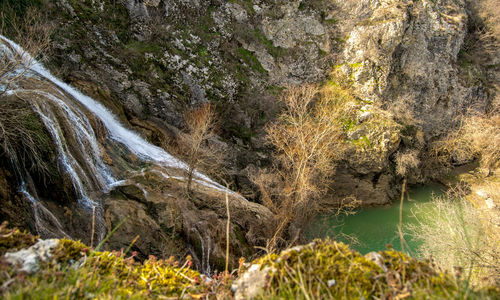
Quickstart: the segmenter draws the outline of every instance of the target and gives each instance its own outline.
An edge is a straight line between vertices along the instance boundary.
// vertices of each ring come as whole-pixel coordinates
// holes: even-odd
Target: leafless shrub
[[[418,151],[416,150],[407,150],[409,151],[402,152],[398,152],[396,156],[396,173],[401,176],[404,177],[413,169],[417,168],[420,162],[418,158]]]
[[[263,203],[277,215],[277,221],[276,230],[269,243],[269,248],[273,248],[281,241],[293,241],[299,234],[292,234],[291,223],[300,224],[317,213],[317,204],[316,200],[324,194],[330,182],[336,161],[340,159],[343,155],[341,137],[343,133],[341,120],[345,112],[345,108],[348,97],[346,92],[337,87],[324,88],[319,92],[317,86],[307,85],[300,87],[290,87],[282,98],[285,108],[278,120],[267,127],[267,140],[273,147],[275,151],[273,169],[256,176],[254,181],[260,188]]]
[[[481,167],[487,170],[489,174],[500,166],[500,116],[496,111],[492,115],[476,114],[471,113],[462,118],[460,125],[457,130],[451,133],[444,139],[434,143],[433,148],[435,156],[444,164],[447,164],[455,162],[459,164],[473,160],[475,158],[479,158]]]
[[[216,121],[215,107],[208,103],[185,113],[185,121],[187,126],[188,132],[180,137],[180,146],[185,155],[188,166],[187,175],[187,183],[186,188],[188,193],[191,193],[191,187],[195,170],[199,169],[206,170],[211,170],[210,175],[221,175],[220,172],[221,161],[223,160],[224,154],[216,144],[212,143],[216,138],[215,132],[217,120]]]
[[[0,95],[5,93],[8,89],[10,85],[20,79],[26,71],[35,63],[35,59],[41,58],[41,54],[48,49],[50,42],[50,36],[52,29],[45,20],[45,18],[40,12],[33,8],[29,9],[21,19],[16,15],[15,10],[7,4],[4,4],[0,13],[0,34],[5,35],[9,34],[13,40],[21,46],[22,50],[18,52],[4,41],[0,39],[0,44],[3,44],[4,49],[0,49],[0,87]]]

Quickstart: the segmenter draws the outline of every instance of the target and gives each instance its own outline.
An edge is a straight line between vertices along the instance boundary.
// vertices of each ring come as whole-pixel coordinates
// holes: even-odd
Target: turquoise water
[[[332,237],[330,238],[350,244],[352,248],[364,254],[373,251],[385,250],[388,243],[396,250],[401,250],[401,245],[398,232],[399,216],[399,201],[398,201],[389,206],[368,208],[360,210],[353,215],[345,216],[323,216],[314,221],[307,235],[310,239]],[[430,202],[432,194],[439,195],[443,193],[442,187],[435,185],[426,186],[414,188],[410,190],[410,199],[405,199],[403,207],[403,224],[416,223],[416,220],[411,210],[418,204]],[[406,244],[405,251],[412,253],[419,247],[418,242],[414,240],[409,236],[405,236]],[[356,243],[343,235],[354,237],[360,242]]]

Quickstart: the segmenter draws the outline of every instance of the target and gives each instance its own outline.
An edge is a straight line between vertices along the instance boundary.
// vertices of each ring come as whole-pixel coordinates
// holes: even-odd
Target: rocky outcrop
[[[158,169],[143,170],[109,192],[104,201],[107,227],[112,228],[121,222],[125,221],[110,238],[106,246],[112,249],[128,248],[134,237],[139,236],[132,246],[132,250],[137,251],[139,258],[145,258],[151,254],[160,257],[168,257],[173,256],[181,259],[188,253],[192,256],[198,269],[208,273],[215,269],[222,270],[225,263],[227,215],[225,202],[226,192],[206,188],[200,184],[195,184],[194,192],[191,196],[187,196],[183,177],[166,177]],[[272,231],[270,227],[273,216],[268,209],[234,194],[228,194],[230,217],[230,265],[236,268],[239,257],[248,257],[256,252],[254,246],[265,246],[265,238]]]
[[[50,261],[52,258],[52,252],[58,244],[58,240],[54,239],[47,240],[40,240],[34,245],[26,249],[23,249],[16,252],[9,252],[5,253],[5,262],[16,267],[20,272],[24,272],[28,274],[32,274],[36,272],[40,269],[40,264],[46,262]]]
[[[99,101],[156,145],[167,147],[183,128],[183,112],[191,107],[208,102],[217,103],[221,121],[221,143],[230,155],[225,165],[239,189],[253,190],[247,172],[269,164],[270,150],[265,146],[263,126],[279,111],[279,96],[287,84],[325,83],[345,86],[356,96],[355,113],[345,120],[346,159],[339,164],[331,196],[333,205],[345,197],[354,196],[366,205],[387,203],[397,195],[398,179],[394,171],[395,152],[411,149],[422,150],[428,143],[452,127],[456,117],[470,107],[481,110],[489,103],[481,73],[474,72],[475,80],[463,80],[464,64],[462,60],[469,16],[464,0],[367,0],[329,1],[237,0],[233,1],[163,0],[144,0],[90,1],[59,0],[46,2],[41,9],[50,15],[55,27],[48,65],[68,82]],[[107,136],[100,121],[90,118],[89,122],[96,130],[100,144],[99,151],[104,165],[129,180],[104,193],[95,186],[92,196],[105,200],[103,208],[96,213],[108,230],[130,216],[110,239],[107,246],[111,248],[127,248],[136,235],[141,235],[132,246],[144,259],[148,254],[169,255],[193,254],[200,269],[218,266],[224,257],[225,221],[224,194],[206,190],[201,184],[189,202],[183,192],[182,181],[173,177],[162,178],[151,165],[143,165],[137,156],[105,142]],[[38,192],[41,205],[62,223],[50,222],[56,230],[84,239],[90,238],[92,213],[77,207],[74,183],[60,171],[47,182],[28,172],[33,180],[27,180],[27,194]],[[247,256],[255,252],[254,246],[261,246],[272,214],[262,207],[232,196],[230,210],[236,214],[231,224],[231,250],[233,254]],[[19,179],[2,156],[0,175],[1,217],[12,220],[21,215],[16,225],[35,230],[38,225],[27,217],[35,211],[27,198],[14,187]],[[95,185],[94,171],[76,167],[78,173],[86,173],[90,185]],[[47,146],[46,160],[56,166],[55,152]],[[83,147],[75,155],[81,162],[87,158]],[[425,174],[417,174],[409,182],[425,181]],[[74,137],[67,135],[68,142],[78,146]]]
[[[458,116],[474,104],[479,110],[487,104],[482,85],[466,86],[460,79],[459,53],[462,48],[467,31],[468,17],[464,1],[349,1],[345,2],[341,10],[354,11],[359,22],[349,31],[343,52],[343,64],[339,66],[340,73],[353,85],[355,91],[361,98],[373,101],[392,111],[406,122],[414,122],[423,128],[427,138],[435,137],[447,130]]]
[[[463,71],[460,55],[468,28],[468,12],[464,1],[441,0],[408,1],[404,0],[382,1],[211,1],[119,1],[113,6],[104,1],[76,5],[73,1],[58,1],[65,14],[56,21],[60,24],[53,62],[64,76],[89,93],[100,98],[120,112],[120,107],[124,108],[123,117],[154,121],[157,127],[183,127],[182,111],[191,106],[208,101],[216,102],[223,113],[222,135],[226,138],[233,160],[228,165],[238,182],[248,182],[244,170],[250,164],[258,166],[266,163],[266,156],[254,153],[268,151],[262,141],[262,127],[266,120],[272,119],[277,108],[277,95],[284,85],[323,81],[333,71],[335,80],[350,87],[353,93],[368,104],[391,112],[376,115],[390,121],[394,120],[402,126],[415,126],[419,135],[410,137],[419,142],[400,146],[423,149],[426,142],[435,138],[453,126],[456,117],[473,104],[476,109],[482,109],[488,103],[481,80],[463,82],[460,78]],[[353,158],[339,174],[350,173],[343,181],[360,181],[360,185],[368,186],[379,177],[395,180],[389,167],[393,153],[399,149],[399,143],[392,130],[385,133],[391,145],[383,153],[361,163]],[[383,192],[372,203],[388,202],[391,194]],[[349,139],[364,136],[365,132],[353,131]],[[364,109],[362,118],[368,117],[370,109]],[[394,190],[390,185],[384,185],[384,190]],[[85,39],[77,38],[85,32]]]
[[[111,249],[132,248],[142,260],[151,255],[166,257],[175,256],[180,259],[190,255],[194,258],[195,266],[207,273],[215,268],[223,270],[226,260],[236,267],[238,257],[255,255],[256,246],[264,246],[265,238],[269,235],[272,216],[269,210],[258,204],[250,202],[238,194],[218,184],[197,170],[192,173],[192,192],[186,189],[187,165],[161,148],[154,146],[121,124],[112,113],[99,103],[57,79],[35,60],[30,64],[23,65],[8,75],[17,77],[1,78],[9,81],[8,89],[0,96],[3,108],[0,126],[10,131],[8,136],[2,131],[2,150],[0,179],[8,187],[0,190],[3,202],[1,213],[9,220],[19,214],[27,214],[26,218],[18,218],[16,223],[35,232],[44,238],[56,237],[81,239],[93,246],[104,244]],[[20,46],[2,36],[0,45],[5,62],[22,54],[28,60],[32,59]],[[29,266],[39,259],[36,246],[31,252],[19,254],[29,257]],[[234,215],[226,238],[227,209]],[[150,123],[131,120],[135,124],[148,130]],[[231,250],[228,258],[225,249],[229,244]],[[13,208],[16,202],[22,204]]]

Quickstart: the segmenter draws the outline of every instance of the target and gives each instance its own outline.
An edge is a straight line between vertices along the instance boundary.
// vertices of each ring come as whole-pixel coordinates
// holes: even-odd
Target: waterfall
[[[68,234],[63,230],[62,226],[57,218],[42,204],[37,200],[27,191],[24,181],[21,185],[20,192],[22,194],[28,199],[32,206],[35,225],[36,229],[38,233],[47,236],[55,236],[67,238],[70,238]],[[46,222],[50,222],[53,226],[48,226]],[[49,228],[54,228],[55,227],[55,231],[50,230]]]
[[[1,35],[0,39],[7,43],[23,59],[25,67],[51,82],[65,92],[70,95],[98,117],[103,123],[108,131],[110,138],[122,144],[141,159],[154,162],[166,167],[181,169],[187,169],[188,167],[185,163],[171,155],[161,148],[151,144],[132,131],[126,128],[118,121],[114,115],[101,104],[95,100],[83,94],[74,88],[56,78],[38,62],[37,62],[17,44]],[[223,191],[227,190],[225,187],[212,180],[207,176],[199,172],[195,171],[195,177],[198,177],[197,181],[202,184]],[[233,191],[227,191],[232,194],[238,196]]]
[[[57,151],[57,155],[60,169],[70,180],[80,206],[89,212],[97,211],[96,221],[99,227],[105,228],[103,210],[98,199],[93,199],[90,195],[95,191],[105,192],[125,181],[121,178],[116,178],[122,174],[114,174],[103,162],[102,155],[96,133],[89,120],[89,113],[96,120],[103,124],[109,142],[117,143],[141,160],[152,163],[162,168],[171,168],[183,170],[187,170],[188,166],[183,162],[162,149],[149,143],[137,134],[123,126],[113,114],[100,103],[67,84],[56,78],[38,62],[14,42],[0,35],[0,58],[14,59],[18,61],[18,66],[5,76],[16,76],[34,80],[50,86],[46,89],[32,89],[14,84],[11,86],[0,82],[0,95],[28,95],[34,112],[38,114],[44,126],[49,133]],[[36,227],[40,234],[46,231],[42,217],[49,221],[58,230],[49,234],[60,236],[67,236],[57,218],[22,184],[20,191],[33,205]],[[195,172],[195,181],[212,189],[223,191],[242,198],[237,194],[227,189],[200,172]],[[101,230],[98,234],[100,239],[104,238],[105,232]],[[165,173],[161,173],[166,178],[170,178]]]

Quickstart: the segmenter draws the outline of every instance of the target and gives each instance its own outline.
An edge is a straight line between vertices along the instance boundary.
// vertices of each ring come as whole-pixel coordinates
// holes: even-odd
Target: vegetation
[[[7,159],[9,163],[16,172],[22,172],[27,171],[32,174],[36,174],[44,183],[53,175],[58,171],[51,168],[49,162],[54,158],[55,152],[51,143],[51,138],[37,113],[33,111],[33,109],[30,104],[18,95],[0,96],[0,157]]]
[[[277,222],[276,231],[269,242],[269,248],[273,250],[280,240],[294,240],[299,236],[288,231],[290,223],[302,224],[306,220],[317,213],[315,201],[325,193],[335,164],[342,156],[342,147],[339,147],[343,129],[341,120],[345,112],[345,106],[349,100],[348,95],[343,91],[333,87],[323,89],[320,93],[316,86],[304,86],[302,87],[290,87],[283,98],[284,110],[275,122],[267,127],[267,141],[275,150],[273,169],[256,176],[255,181],[260,188],[264,204],[272,210],[277,216]]]
[[[18,4],[9,2],[1,2],[0,21],[0,34],[12,39],[18,43],[24,50],[18,52],[5,42],[0,40],[0,45],[9,49],[0,56],[0,96],[8,90],[9,86],[13,84],[22,77],[22,76],[43,53],[47,50],[50,41],[51,27],[47,24],[44,16],[35,8],[23,9],[29,4],[23,4],[27,1],[22,1]],[[10,51],[10,55],[6,54]]]
[[[215,137],[216,120],[215,107],[209,103],[208,103],[185,113],[185,121],[189,132],[181,137],[181,146],[188,165],[186,189],[189,195],[191,192],[191,187],[194,173],[197,168],[210,169],[217,169],[218,162],[222,159],[223,155],[213,147],[208,147],[209,140]]]
[[[38,273],[28,274],[18,271],[15,266],[7,264],[2,253],[0,260],[2,267],[0,271],[0,297],[7,299],[33,298],[40,299],[52,298],[107,299],[179,298],[210,299],[229,299],[233,297],[229,287],[236,277],[226,273],[209,278],[191,269],[191,262],[189,258],[183,265],[173,259],[161,260],[151,256],[143,262],[135,261],[135,253],[129,254],[125,251],[100,252],[92,249],[79,242],[62,239],[52,252],[50,260],[41,263]],[[391,250],[380,252],[377,260],[371,260],[350,249],[346,245],[328,240],[324,241],[317,240],[313,243],[284,251],[280,254],[270,254],[255,260],[252,264],[259,264],[260,268],[269,270],[266,287],[257,298],[276,298],[317,299],[321,298],[350,299],[354,297],[375,298],[456,298],[493,297],[499,291],[491,290],[464,290],[463,282],[454,278],[450,273],[444,273],[435,268],[429,261],[418,261],[402,253]],[[5,250],[13,251],[33,245],[37,238],[14,229],[8,229],[4,223],[0,228],[0,244]],[[246,271],[242,260],[238,272],[240,276]]]
[[[412,226],[408,226],[407,230],[422,243],[419,254],[424,257],[431,257],[441,266],[450,272],[455,272],[458,276],[474,286],[500,285],[500,249],[497,244],[500,239],[500,233],[495,227],[498,222],[498,216],[494,211],[490,212],[478,202],[471,202],[463,190],[457,189],[453,193],[440,197],[434,197],[431,205],[421,204],[414,213],[419,224]],[[494,184],[497,190],[490,197],[498,196],[498,189],[500,185]],[[498,198],[491,200],[497,202]]]
[[[457,130],[450,133],[442,140],[435,142],[433,146],[434,153],[441,163],[446,165],[455,164],[462,164],[473,160],[479,158],[482,167],[490,174],[494,170],[500,166],[500,115],[496,111],[490,114],[470,113],[463,117]]]
[[[419,261],[399,252],[390,250],[371,255],[376,259],[371,260],[350,249],[344,244],[326,240],[317,240],[309,245],[297,247],[284,251],[280,255],[272,254],[253,261],[260,269],[268,274],[269,278],[264,288],[258,298],[269,299],[320,299],[324,298],[335,299],[399,299],[410,298],[415,299],[471,298],[487,296],[486,292],[471,291],[468,295],[463,282],[457,281],[450,273],[442,272],[435,268],[430,261]]]
[[[124,252],[101,252],[92,250],[80,242],[62,239],[53,251],[52,260],[43,264],[39,272],[31,275],[17,272],[13,267],[2,262],[2,268],[0,272],[0,296],[4,299],[34,298],[39,299],[57,298],[102,299],[135,299],[191,296],[193,298],[199,298],[215,293],[216,289],[222,289],[217,293],[222,296],[229,291],[223,288],[228,277],[217,281],[209,281],[204,276],[190,268],[192,262],[188,259],[182,266],[172,258],[165,260],[159,260],[152,256],[141,264],[134,259],[135,254],[128,255]],[[13,251],[20,248],[21,243],[23,248],[31,245],[36,238],[31,236],[30,243],[26,243],[26,234],[21,233],[17,230],[8,229],[3,225],[0,229],[0,242],[3,247],[6,236],[11,240],[20,239],[16,244],[7,244],[9,250]]]
[[[7,229],[7,222],[3,222],[0,226],[0,257],[4,255],[8,251],[16,251],[31,246],[36,243],[37,237],[25,232],[21,231],[18,229]]]

